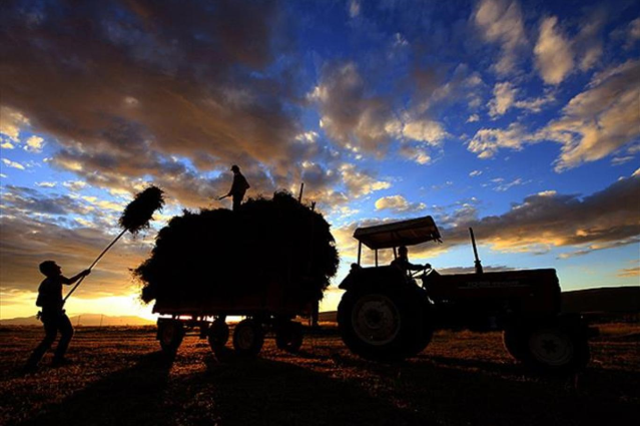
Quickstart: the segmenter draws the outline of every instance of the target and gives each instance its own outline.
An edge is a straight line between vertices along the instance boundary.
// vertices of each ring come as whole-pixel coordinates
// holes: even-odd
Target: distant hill
[[[148,325],[155,324],[155,320],[150,320],[135,316],[111,316],[96,314],[83,314],[75,316],[69,318],[74,327],[78,325],[81,326],[105,326],[117,326]],[[18,318],[3,320],[0,321],[0,325],[4,326],[19,325],[42,325],[42,323],[33,316],[31,317]]]
[[[563,312],[602,313],[636,313],[640,312],[640,286],[634,287],[599,288],[566,292],[562,293]]]

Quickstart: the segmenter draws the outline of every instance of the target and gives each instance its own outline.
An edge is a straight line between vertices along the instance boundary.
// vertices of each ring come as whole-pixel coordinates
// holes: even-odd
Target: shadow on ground
[[[278,355],[277,360],[236,358],[233,353],[217,358],[210,354],[198,358],[191,354],[174,362],[159,352],[143,355],[134,367],[118,371],[90,385],[57,404],[49,404],[44,412],[22,425],[123,425],[221,425],[305,425],[497,425],[571,425],[634,424],[640,414],[640,392],[635,385],[640,382],[640,374],[636,372],[594,369],[572,378],[532,376],[515,364],[423,355],[414,360],[392,365],[365,361],[344,352],[317,354],[305,352],[302,356]]]

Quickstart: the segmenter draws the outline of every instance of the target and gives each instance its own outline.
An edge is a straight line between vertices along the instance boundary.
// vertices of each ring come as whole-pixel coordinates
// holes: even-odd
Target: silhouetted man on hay
[[[41,359],[54,342],[58,331],[62,334],[56,349],[52,366],[58,366],[68,363],[64,356],[73,335],[73,328],[70,321],[63,308],[62,285],[71,285],[83,277],[90,274],[91,270],[86,270],[69,279],[61,274],[61,268],[54,261],[48,260],[39,265],[40,270],[46,277],[39,286],[36,305],[43,309],[39,314],[45,329],[45,337],[33,352],[24,368],[25,372],[35,370]]]
[[[232,196],[233,202],[233,211],[237,211],[243,199],[246,192],[250,187],[245,177],[241,174],[240,169],[237,165],[234,165],[230,168],[234,175],[233,183],[229,192],[226,196]]]

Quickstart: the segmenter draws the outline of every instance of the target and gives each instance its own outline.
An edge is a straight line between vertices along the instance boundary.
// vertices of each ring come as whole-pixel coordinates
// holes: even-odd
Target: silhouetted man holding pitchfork
[[[246,192],[250,187],[245,177],[241,174],[240,169],[237,165],[234,165],[230,168],[234,175],[232,186],[228,194],[218,199],[221,200],[227,197],[232,196],[233,202],[233,211],[237,211],[243,199]]]
[[[61,337],[54,355],[53,366],[59,366],[67,363],[64,356],[73,335],[73,328],[70,321],[63,308],[64,302],[62,296],[62,284],[71,285],[81,278],[90,274],[90,268],[69,279],[61,274],[61,268],[54,261],[48,260],[39,265],[40,270],[46,277],[39,286],[36,305],[42,308],[39,316],[43,323],[46,334],[41,343],[36,347],[24,368],[25,372],[35,370],[41,359],[54,341],[59,330]]]

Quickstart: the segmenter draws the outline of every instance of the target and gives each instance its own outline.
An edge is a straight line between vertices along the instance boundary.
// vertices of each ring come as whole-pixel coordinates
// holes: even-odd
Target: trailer
[[[267,332],[273,331],[278,349],[290,352],[298,352],[303,342],[303,325],[294,319],[301,317],[309,317],[313,313],[314,303],[302,303],[287,291],[288,286],[273,280],[266,287],[265,291],[259,294],[251,293],[233,292],[222,297],[200,300],[176,297],[157,300],[152,311],[162,316],[158,319],[157,338],[163,351],[167,353],[175,353],[181,344],[185,335],[188,330],[197,330],[200,339],[207,339],[213,352],[218,353],[224,348],[230,337],[230,329],[226,319],[233,316],[245,318],[235,325],[232,339],[233,347],[239,356],[256,356],[261,350]]]

